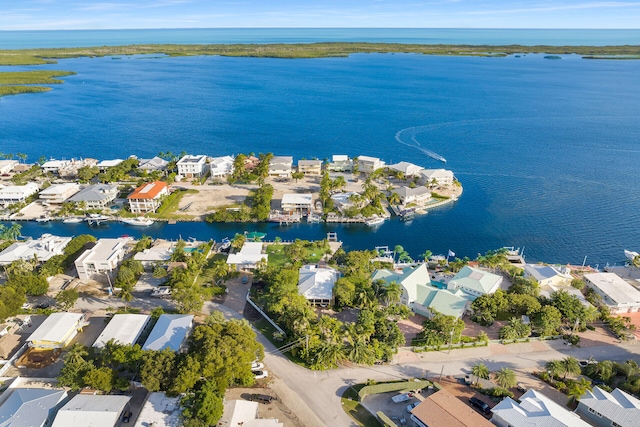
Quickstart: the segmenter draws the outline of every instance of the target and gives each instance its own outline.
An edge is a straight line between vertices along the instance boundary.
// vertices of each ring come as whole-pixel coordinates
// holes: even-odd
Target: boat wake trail
[[[402,144],[416,149],[422,152],[432,158],[446,163],[446,159],[442,156],[428,149],[422,147],[416,136],[421,133],[425,132],[431,129],[432,127],[430,124],[425,126],[420,126],[408,128],[401,130],[396,133],[395,138],[398,142]]]

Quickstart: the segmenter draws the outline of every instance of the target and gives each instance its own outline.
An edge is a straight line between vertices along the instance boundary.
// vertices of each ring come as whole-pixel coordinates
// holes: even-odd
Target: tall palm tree
[[[403,289],[401,285],[394,281],[393,281],[387,285],[385,289],[385,299],[387,306],[390,305],[399,303],[401,299],[403,293]]]
[[[472,374],[476,376],[477,380],[476,381],[476,387],[479,383],[480,378],[484,379],[488,379],[490,374],[490,372],[487,366],[483,363],[479,363],[479,364],[474,365],[472,369]]]
[[[576,375],[581,374],[581,369],[578,361],[575,357],[569,356],[561,360],[562,367],[563,379],[565,379],[569,374]]]
[[[567,395],[570,399],[570,403],[574,403],[581,397],[585,394],[587,390],[592,390],[591,382],[584,378],[582,378],[578,381],[572,382],[569,386],[567,390]]]
[[[393,192],[388,196],[388,200],[389,204],[394,205],[400,204],[401,200],[401,199],[398,193],[394,192]]]
[[[507,389],[515,386],[517,382],[515,372],[509,368],[503,367],[498,371],[494,373],[494,380],[498,386],[502,387]]]

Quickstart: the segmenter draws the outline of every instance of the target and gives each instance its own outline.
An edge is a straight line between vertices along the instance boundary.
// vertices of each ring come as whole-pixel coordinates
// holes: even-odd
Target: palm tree
[[[497,371],[494,375],[494,380],[497,385],[503,388],[507,389],[515,386],[517,383],[515,372],[508,368],[504,367]]]
[[[394,205],[400,204],[401,200],[401,199],[398,193],[394,192],[393,192],[388,196],[388,200],[389,204]]]
[[[581,373],[581,369],[578,361],[575,357],[569,356],[561,360],[562,367],[563,379],[565,379],[568,374],[577,375]]]
[[[385,289],[385,301],[387,305],[390,305],[399,303],[401,299],[403,293],[403,289],[401,285],[394,281],[393,281],[387,285]]]
[[[546,371],[550,374],[549,375],[555,378],[559,377],[563,371],[563,365],[561,360],[554,359],[549,361],[548,361],[545,366]]]
[[[587,390],[591,390],[592,388],[590,381],[589,382],[586,378],[582,378],[578,381],[572,382],[569,386],[567,390],[567,395],[570,399],[570,403],[574,403],[581,397],[585,394]]]
[[[589,363],[585,369],[585,374],[586,374],[592,377],[596,377],[603,381],[608,382],[614,373],[614,363],[609,360],[605,360],[598,363]]]
[[[65,357],[65,362],[71,364],[79,364],[85,362],[85,357],[89,355],[86,347],[79,343],[74,343],[70,348],[67,353]]]
[[[489,377],[490,372],[487,366],[483,363],[479,363],[479,364],[474,365],[472,369],[472,374],[476,376],[477,378],[476,383],[476,387],[479,383],[479,378],[488,379]]]

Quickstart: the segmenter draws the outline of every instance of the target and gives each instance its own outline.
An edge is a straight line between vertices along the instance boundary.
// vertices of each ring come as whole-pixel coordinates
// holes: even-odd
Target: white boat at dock
[[[90,225],[99,225],[104,222],[111,221],[112,217],[104,215],[96,214],[89,214],[85,219],[88,223]]]
[[[149,226],[153,224],[154,222],[153,220],[149,218],[138,217],[136,218],[121,218],[120,221],[125,224],[133,226]]]
[[[626,258],[632,261],[634,260],[634,258],[640,255],[639,253],[634,251],[630,251],[625,249],[624,252]]]
[[[383,222],[384,224],[385,218],[383,217],[374,217],[365,221],[365,225],[370,226],[374,226],[381,225]]]
[[[63,220],[62,222],[66,224],[72,224],[81,223],[83,220],[83,218],[79,217],[68,217],[64,219]]]
[[[40,217],[35,219],[36,222],[43,223],[51,222],[52,218],[47,216],[42,216]]]

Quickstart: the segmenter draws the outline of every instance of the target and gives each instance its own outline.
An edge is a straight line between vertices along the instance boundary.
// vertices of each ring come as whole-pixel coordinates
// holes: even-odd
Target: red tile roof
[[[167,187],[167,183],[160,181],[156,181],[144,184],[139,187],[132,193],[126,198],[130,199],[152,199],[156,198],[161,191]]]

